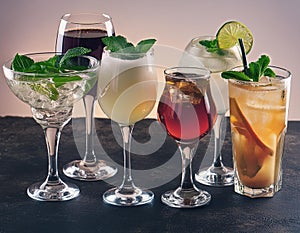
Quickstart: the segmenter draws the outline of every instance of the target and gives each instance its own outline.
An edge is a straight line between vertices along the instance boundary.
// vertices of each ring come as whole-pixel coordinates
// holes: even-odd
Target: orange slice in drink
[[[237,132],[233,137],[234,143],[240,145],[234,145],[235,155],[238,170],[240,170],[239,173],[245,175],[249,177],[254,177],[261,168],[266,157],[269,156],[273,156],[274,151],[259,138],[257,134],[251,126],[247,119],[244,115],[239,106],[235,98],[230,98],[230,116],[231,122],[234,128]]]

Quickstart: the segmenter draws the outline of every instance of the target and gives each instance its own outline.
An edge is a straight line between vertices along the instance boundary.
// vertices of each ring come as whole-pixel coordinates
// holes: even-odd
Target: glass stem
[[[215,142],[214,149],[214,154],[213,167],[223,167],[221,151],[221,142],[222,128],[222,124],[224,120],[225,116],[225,114],[218,114],[217,117],[213,130],[214,134],[214,144]]]
[[[46,142],[48,153],[48,175],[46,181],[46,183],[51,184],[57,184],[62,182],[59,177],[58,172],[58,149],[60,138],[61,132],[61,128],[51,127],[48,127],[44,128],[44,131]]]
[[[120,125],[121,131],[123,138],[123,148],[124,164],[124,168],[123,181],[120,187],[120,189],[127,190],[127,191],[134,190],[135,186],[133,182],[131,171],[131,160],[130,151],[132,135],[133,127],[135,126],[131,125],[129,126],[127,125]]]
[[[197,142],[193,142],[192,144],[184,144],[178,143],[181,154],[182,162],[182,171],[181,184],[180,186],[181,190],[187,190],[196,189],[194,183],[192,168],[192,162],[194,154],[198,144]]]
[[[86,146],[85,155],[83,160],[86,165],[90,164],[94,164],[96,161],[96,157],[94,151],[94,138],[93,140],[94,132],[94,117],[93,119],[94,113],[94,105],[95,97],[91,95],[86,95],[83,99],[85,110],[86,117],[85,121],[86,125]]]

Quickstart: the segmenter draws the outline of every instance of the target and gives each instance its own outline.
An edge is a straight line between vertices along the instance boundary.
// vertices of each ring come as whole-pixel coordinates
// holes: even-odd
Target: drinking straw
[[[244,46],[243,41],[243,40],[244,39],[240,38],[238,39],[241,50],[242,55],[242,59],[244,68],[244,72],[246,71],[248,67],[246,55]]]

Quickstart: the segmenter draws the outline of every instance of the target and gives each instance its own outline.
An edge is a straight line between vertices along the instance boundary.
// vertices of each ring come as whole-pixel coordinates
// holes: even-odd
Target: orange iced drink
[[[287,118],[289,97],[290,75],[288,71],[278,67],[271,67],[277,77],[262,77],[259,82],[254,82],[229,79],[230,118],[232,137],[232,143],[233,157],[235,172],[235,191],[246,196],[255,197],[273,196],[281,188],[282,180],[281,181],[282,174],[281,163],[283,151],[285,134],[287,127]]]

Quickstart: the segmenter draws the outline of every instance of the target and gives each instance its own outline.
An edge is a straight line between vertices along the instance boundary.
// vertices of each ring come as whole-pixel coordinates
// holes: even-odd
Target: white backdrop
[[[300,0],[216,0],[212,1],[192,0],[179,1],[169,0],[134,0],[86,0],[82,1],[78,0],[1,0],[0,15],[0,64],[17,53],[53,51],[55,43],[56,33],[60,17],[66,12],[103,12],[112,16],[116,33],[124,35],[132,42],[136,42],[141,39],[151,37],[156,38],[159,45],[166,45],[182,51],[187,43],[194,37],[201,35],[214,35],[216,31],[225,21],[232,20],[241,21],[249,27],[254,35],[254,46],[247,60],[255,60],[263,53],[270,55],[272,60],[272,64],[284,67],[290,70],[293,74],[289,120],[300,120],[300,109],[297,104],[300,99],[300,92],[296,90],[300,85],[299,47],[300,29],[299,25],[300,21]],[[0,77],[0,116],[12,115],[17,116],[32,116],[29,107],[17,99],[9,90],[5,82],[1,68]],[[101,111],[97,109],[97,115],[102,116]]]

